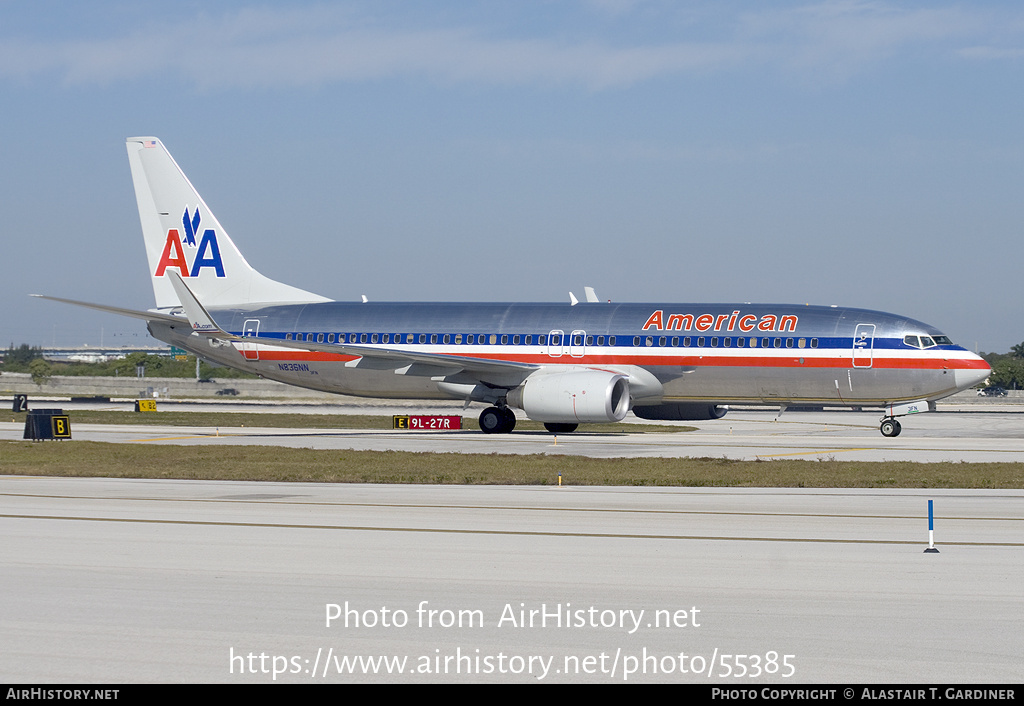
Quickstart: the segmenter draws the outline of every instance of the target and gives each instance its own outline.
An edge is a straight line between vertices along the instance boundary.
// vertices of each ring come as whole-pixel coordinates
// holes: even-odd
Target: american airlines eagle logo
[[[154,275],[158,277],[164,276],[168,267],[176,267],[183,278],[200,276],[204,268],[212,268],[219,278],[226,277],[215,230],[211,228],[203,229],[200,237],[201,216],[198,205],[192,215],[186,205],[182,218],[182,229],[172,228],[168,230],[164,247]]]

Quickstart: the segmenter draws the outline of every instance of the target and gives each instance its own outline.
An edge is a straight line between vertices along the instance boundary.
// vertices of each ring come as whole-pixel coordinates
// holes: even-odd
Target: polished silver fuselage
[[[220,343],[193,335],[186,322],[176,327],[159,320],[149,323],[154,336],[211,360],[289,384],[348,395],[426,399],[470,396],[454,387],[466,374],[389,364],[360,365],[359,356],[340,351],[346,345],[497,361],[531,367],[520,372],[476,374],[477,381],[486,387],[511,389],[534,371],[597,369],[628,374],[634,405],[686,402],[775,404],[886,405],[908,400],[937,400],[984,379],[990,367],[976,355],[956,345],[908,345],[908,336],[945,339],[935,327],[905,317],[871,310],[829,307],[750,304],[654,304],[356,303],[322,302],[209,310],[218,325],[244,342]],[[275,341],[316,343],[317,351],[275,345]]]

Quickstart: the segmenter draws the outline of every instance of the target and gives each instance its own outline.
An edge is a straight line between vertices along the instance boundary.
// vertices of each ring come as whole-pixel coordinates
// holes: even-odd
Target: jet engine
[[[635,406],[632,411],[637,417],[650,420],[708,420],[722,418],[728,412],[728,407],[718,405],[702,403],[667,403],[667,404],[647,406]]]
[[[621,421],[629,410],[630,402],[628,377],[622,374],[593,370],[581,370],[569,372],[536,374],[526,379],[520,386],[509,391],[506,402],[510,405],[522,409],[531,420],[549,423],[607,423]]]

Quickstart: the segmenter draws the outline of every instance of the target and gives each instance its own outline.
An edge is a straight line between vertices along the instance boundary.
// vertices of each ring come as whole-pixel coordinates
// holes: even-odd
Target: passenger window
[[[711,340],[711,347],[714,347],[712,348],[718,347],[718,337],[712,337]]]
[[[292,340],[292,335],[291,333],[287,333],[285,336],[285,340]]]
[[[818,339],[816,338],[812,338],[811,341],[811,348],[818,348]]]

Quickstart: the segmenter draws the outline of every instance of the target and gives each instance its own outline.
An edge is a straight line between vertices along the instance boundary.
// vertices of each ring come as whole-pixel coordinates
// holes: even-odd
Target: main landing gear
[[[515,414],[507,406],[501,407],[493,406],[485,409],[479,416],[479,427],[485,434],[508,433],[514,429],[516,422]],[[578,424],[572,423],[544,423],[545,428],[549,433],[560,434],[571,433],[577,429]]]
[[[498,433],[508,433],[512,431],[516,423],[516,418],[512,410],[507,407],[488,407],[480,414],[479,421],[479,425],[482,431],[487,434]]]
[[[896,437],[901,433],[902,429],[901,424],[893,417],[888,417],[883,419],[880,425],[880,431],[883,436],[888,437]]]

